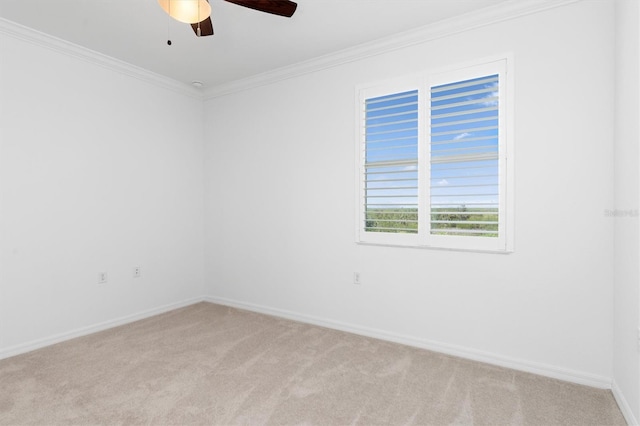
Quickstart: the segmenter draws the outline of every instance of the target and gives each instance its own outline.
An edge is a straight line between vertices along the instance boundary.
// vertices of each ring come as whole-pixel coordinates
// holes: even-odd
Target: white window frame
[[[506,253],[514,252],[514,197],[513,138],[513,61],[510,54],[499,56],[441,69],[356,87],[356,115],[357,119],[356,176],[357,183],[356,212],[356,242],[363,244],[476,251]],[[431,87],[458,81],[462,81],[490,74],[499,74],[499,94],[500,98],[498,142],[499,220],[498,237],[478,237],[468,236],[434,235],[430,234],[430,113],[429,108]],[[373,98],[417,89],[419,98],[418,113],[418,182],[418,224],[419,232],[415,234],[374,232],[365,232],[365,148],[365,100]]]

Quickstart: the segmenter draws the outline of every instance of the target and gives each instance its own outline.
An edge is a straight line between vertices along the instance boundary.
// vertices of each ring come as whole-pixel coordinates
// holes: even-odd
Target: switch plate
[[[355,285],[359,285],[361,284],[361,280],[360,273],[358,272],[354,272],[353,278],[353,282]]]
[[[141,267],[139,266],[134,266],[133,269],[133,277],[136,278],[141,276]]]
[[[98,275],[98,282],[99,284],[103,284],[107,282],[108,281],[108,277],[107,272],[100,272]]]

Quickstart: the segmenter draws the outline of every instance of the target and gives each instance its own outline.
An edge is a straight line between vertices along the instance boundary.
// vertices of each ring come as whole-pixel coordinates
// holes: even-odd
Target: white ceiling
[[[248,77],[351,47],[507,1],[513,2],[518,0],[297,0],[298,8],[292,19],[263,13],[220,0],[210,0],[215,36],[197,38],[189,26],[173,20],[166,15],[156,0],[0,0],[0,17],[188,84],[199,80],[209,87]],[[172,45],[168,47],[166,39],[172,39]]]

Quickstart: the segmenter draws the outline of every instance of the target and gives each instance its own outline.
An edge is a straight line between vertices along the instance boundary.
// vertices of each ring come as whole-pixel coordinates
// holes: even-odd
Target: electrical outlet
[[[361,284],[361,280],[360,273],[358,272],[354,272],[353,278],[353,282],[355,285],[359,285]]]
[[[108,281],[108,277],[107,272],[100,272],[98,275],[98,283],[101,284],[105,283]]]
[[[141,267],[139,266],[134,266],[133,269],[133,277],[136,278],[141,276]]]

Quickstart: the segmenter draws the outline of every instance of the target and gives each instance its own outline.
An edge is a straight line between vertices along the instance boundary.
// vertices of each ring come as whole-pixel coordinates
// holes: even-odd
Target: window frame
[[[513,118],[513,62],[511,55],[507,54],[425,72],[410,75],[356,87],[356,180],[357,195],[356,200],[356,243],[363,244],[488,252],[509,253],[514,251],[514,227]],[[431,87],[476,78],[491,74],[499,74],[498,148],[499,216],[498,237],[486,237],[439,235],[431,235],[430,224],[431,211],[430,196],[431,149],[430,136],[430,117]],[[365,160],[366,152],[365,129],[365,101],[372,98],[404,92],[418,90],[418,234],[401,233],[365,232],[366,215]]]

